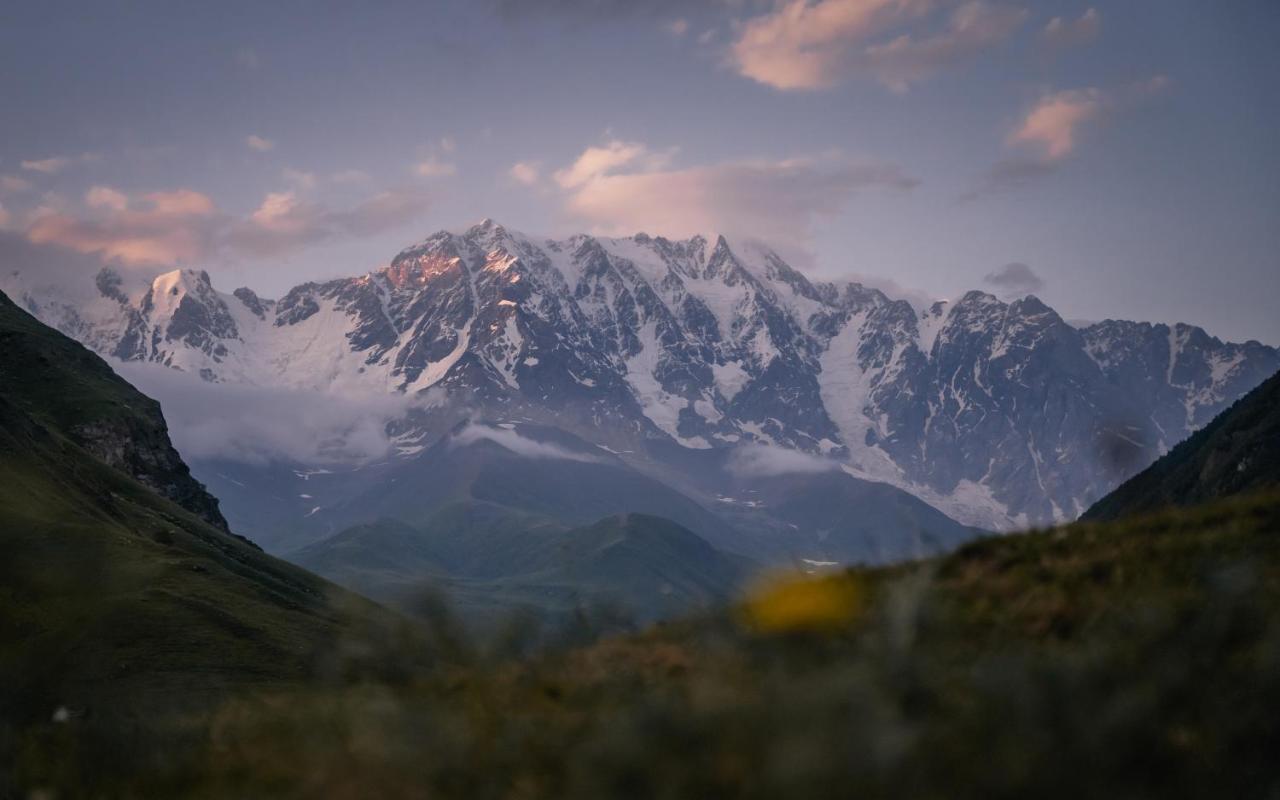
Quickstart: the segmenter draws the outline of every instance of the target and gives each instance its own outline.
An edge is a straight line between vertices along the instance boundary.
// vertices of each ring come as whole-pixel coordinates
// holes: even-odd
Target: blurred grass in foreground
[[[331,678],[235,694],[202,713],[137,720],[129,731],[94,731],[92,714],[11,731],[20,784],[61,796],[590,798],[1055,797],[1280,797],[1280,497],[1272,493],[1136,519],[977,541],[946,558],[886,569],[858,570],[816,581],[769,583],[732,610],[585,644],[527,652],[518,620],[501,646],[487,648],[469,639],[439,604],[429,612],[428,659],[406,638],[351,646],[360,658],[403,667],[349,674],[335,666]],[[170,747],[164,732],[178,728],[202,734]]]

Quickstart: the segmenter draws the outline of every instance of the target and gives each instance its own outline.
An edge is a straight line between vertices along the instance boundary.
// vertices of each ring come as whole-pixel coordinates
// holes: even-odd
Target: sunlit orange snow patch
[[[741,611],[743,621],[747,626],[762,632],[774,633],[798,631],[821,632],[832,631],[845,627],[859,616],[864,606],[864,592],[859,583],[847,576],[816,579],[793,575],[771,577],[751,592]]]

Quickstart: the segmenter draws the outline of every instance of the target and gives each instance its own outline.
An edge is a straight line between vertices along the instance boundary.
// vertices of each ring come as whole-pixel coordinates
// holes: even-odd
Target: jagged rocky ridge
[[[387,268],[362,276],[297,286],[276,302],[245,289],[221,294],[202,271],[176,271],[159,276],[142,296],[129,297],[109,272],[99,277],[93,301],[73,303],[34,290],[22,295],[32,312],[101,352],[125,360],[161,363],[220,381],[410,395],[417,405],[390,427],[403,454],[417,452],[467,416],[552,423],[641,462],[660,460],[671,442],[689,450],[760,443],[838,460],[851,475],[901,485],[965,523],[1005,529],[1072,518],[1120,482],[1145,466],[1280,367],[1278,350],[1255,342],[1224,343],[1193,326],[1111,321],[1075,328],[1034,296],[1007,303],[977,290],[921,311],[865,285],[811,282],[766,247],[707,236],[677,242],[658,237],[535,239],[487,221],[462,233],[441,232],[401,252]]]

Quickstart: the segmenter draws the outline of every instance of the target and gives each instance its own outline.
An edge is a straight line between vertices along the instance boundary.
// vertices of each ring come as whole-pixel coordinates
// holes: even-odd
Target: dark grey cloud
[[[33,243],[20,233],[0,230],[0,286],[5,286],[15,277],[22,286],[65,285],[76,283],[89,283],[84,279],[102,269],[105,263],[100,257],[92,254],[84,254],[50,246]]]
[[[999,194],[1019,189],[1053,174],[1058,170],[1060,163],[1037,157],[1014,157],[999,160],[984,174],[977,188],[963,194],[959,199],[959,203],[967,203],[987,195]]]
[[[1012,262],[984,276],[984,282],[995,289],[1000,294],[1005,297],[1019,297],[1042,290],[1046,282],[1030,268],[1027,264],[1019,262]]]

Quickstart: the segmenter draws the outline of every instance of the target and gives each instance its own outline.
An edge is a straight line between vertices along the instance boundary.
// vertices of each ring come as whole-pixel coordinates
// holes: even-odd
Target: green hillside
[[[412,611],[426,587],[443,594],[467,621],[489,624],[526,611],[557,625],[579,611],[604,607],[623,617],[646,621],[723,605],[732,599],[752,566],[745,559],[718,551],[685,527],[659,517],[642,514],[615,515],[576,529],[547,518],[481,502],[452,503],[415,527],[389,519],[360,525],[289,555],[293,562],[366,595]]]
[[[126,788],[140,775],[156,776],[175,752],[205,746],[209,710],[242,692],[342,680],[348,676],[396,666],[376,659],[376,641],[402,635],[398,618],[221,530],[215,508],[188,474],[168,463],[172,450],[155,406],[112,375],[103,362],[49,329],[23,320],[7,300],[0,304],[0,376],[0,687],[0,797],[47,785],[91,786],[100,781]],[[120,465],[164,466],[166,484],[191,506],[186,509],[100,459],[75,440],[87,425],[110,436]],[[91,423],[81,423],[74,411],[82,405]]]
[[[1170,506],[1187,506],[1240,493],[1280,485],[1280,377],[1278,373],[1244,396],[1206,426],[1090,508],[1083,516],[1091,520],[1109,520]]]

